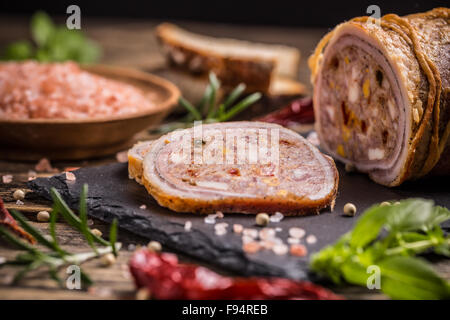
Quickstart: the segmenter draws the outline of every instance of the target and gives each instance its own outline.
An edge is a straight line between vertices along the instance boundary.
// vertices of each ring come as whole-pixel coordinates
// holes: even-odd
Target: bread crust
[[[174,34],[173,30],[178,27],[165,23],[158,26],[156,32],[157,38],[162,45],[166,53],[169,64],[173,67],[195,75],[207,75],[211,70],[215,73],[225,87],[233,87],[243,82],[247,85],[247,92],[261,91],[266,94],[269,90],[270,84],[273,78],[276,74],[276,60],[267,58],[236,56],[228,56],[214,52],[211,50],[203,50],[179,40]],[[300,58],[299,52],[292,67],[292,73],[284,76],[289,76],[296,77],[299,66]]]

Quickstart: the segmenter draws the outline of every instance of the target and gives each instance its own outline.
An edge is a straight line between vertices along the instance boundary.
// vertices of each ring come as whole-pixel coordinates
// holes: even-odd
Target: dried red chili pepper
[[[5,207],[2,198],[0,198],[0,225],[2,225],[6,227],[14,233],[20,237],[24,239],[33,244],[37,241],[30,235],[30,234],[25,231],[18,225],[17,221],[13,218]]]
[[[234,278],[222,276],[204,267],[179,263],[176,255],[168,253],[156,253],[143,248],[135,252],[129,263],[131,273],[138,288],[147,288],[151,292],[151,296],[156,299],[250,299],[309,299],[313,300],[324,299],[342,299],[327,289],[305,281],[302,282],[279,278]]]
[[[300,124],[309,124],[314,123],[314,116],[313,103],[311,98],[307,97],[294,100],[288,105],[278,110],[268,114],[256,120],[264,122],[276,123],[285,126]]]

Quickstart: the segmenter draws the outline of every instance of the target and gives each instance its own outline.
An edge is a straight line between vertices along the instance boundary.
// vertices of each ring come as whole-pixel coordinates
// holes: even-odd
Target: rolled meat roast
[[[450,100],[450,26],[449,22],[450,8],[438,8],[427,12],[400,17],[394,14],[388,14],[379,19],[364,17],[355,18],[339,25],[322,39],[309,61],[314,89],[313,97],[317,131],[322,147],[340,161],[354,165],[360,171],[367,172],[375,182],[388,186],[397,186],[410,179],[418,178],[430,173],[450,174]]]
[[[332,159],[322,153],[299,134],[278,125],[259,122],[227,122],[196,126],[192,128],[172,132],[151,143],[142,163],[142,174],[137,173],[135,165],[128,167],[133,171],[132,178],[141,175],[143,184],[160,205],[178,212],[213,213],[217,211],[245,213],[257,213],[261,212],[274,213],[279,211],[285,214],[297,214],[318,213],[320,209],[334,205],[338,184],[338,174]],[[133,151],[130,155],[137,153]]]

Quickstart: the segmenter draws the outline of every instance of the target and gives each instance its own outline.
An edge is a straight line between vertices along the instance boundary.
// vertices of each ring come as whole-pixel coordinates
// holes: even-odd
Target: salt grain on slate
[[[289,229],[289,234],[291,237],[300,239],[300,238],[304,237],[305,233],[305,230],[297,227],[293,227]]]
[[[298,244],[300,243],[300,239],[291,237],[290,236],[287,240],[288,243],[291,244]]]
[[[234,223],[233,228],[234,233],[242,233],[243,229],[243,226],[240,224],[235,224]]]
[[[2,176],[2,182],[5,184],[11,183],[13,179],[13,176],[11,175],[6,175]]]
[[[66,180],[69,181],[74,181],[76,180],[76,176],[71,172],[67,172],[65,173],[66,177]]]
[[[215,234],[219,236],[222,236],[226,234],[227,232],[226,228],[222,227],[220,228],[215,228]]]
[[[242,241],[244,244],[249,242],[253,242],[254,240],[252,237],[245,235],[243,236],[242,237]]]
[[[245,243],[244,242],[243,248],[244,252],[249,253],[255,253],[259,251],[260,250],[260,246],[258,242],[252,241],[251,242]]]
[[[208,215],[208,216],[204,218],[204,222],[207,224],[215,224],[216,220],[214,219],[216,219],[216,215],[213,215],[212,214]]]
[[[216,217],[221,219],[224,218],[224,214],[220,211],[217,211],[215,215],[216,215]]]
[[[284,218],[284,215],[280,212],[276,212],[274,215],[270,216],[270,222],[278,223],[279,222]]]
[[[275,235],[275,230],[271,228],[263,228],[263,229],[259,231],[259,235],[260,239],[265,240],[273,238]]]
[[[306,238],[306,242],[309,244],[315,244],[317,241],[317,239],[315,235],[308,235]]]
[[[226,228],[228,227],[228,223],[224,222],[220,222],[222,223],[217,223],[215,226],[215,228]]]
[[[142,211],[143,210],[147,209],[147,206],[144,204],[143,204],[139,207]]]
[[[288,246],[287,246],[284,244],[276,244],[272,249],[275,254],[279,255],[283,255],[287,253],[288,251]]]
[[[126,151],[123,151],[116,153],[116,158],[117,162],[122,163],[126,163],[128,160],[128,150],[124,150]]]
[[[184,227],[185,231],[187,231],[187,232],[191,230],[192,226],[192,222],[188,220],[187,222],[186,220]]]
[[[298,244],[293,244],[292,246],[291,244],[290,251],[291,255],[298,256],[302,257],[307,255],[307,249],[304,245]]]
[[[258,231],[256,229],[244,228],[243,233],[243,235],[248,236],[254,239],[258,237]]]

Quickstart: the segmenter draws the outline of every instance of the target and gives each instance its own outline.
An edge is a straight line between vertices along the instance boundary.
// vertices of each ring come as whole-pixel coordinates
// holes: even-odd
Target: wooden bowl
[[[154,109],[133,114],[88,120],[50,119],[8,120],[0,119],[0,158],[12,160],[27,160],[34,161],[44,157],[54,160],[74,160],[99,157],[112,154],[129,147],[135,134],[143,130],[159,124],[177,102],[180,95],[178,88],[170,82],[159,77],[140,71],[126,68],[100,65],[83,66],[84,70],[112,79],[128,83],[137,87],[149,94],[156,105]]]

